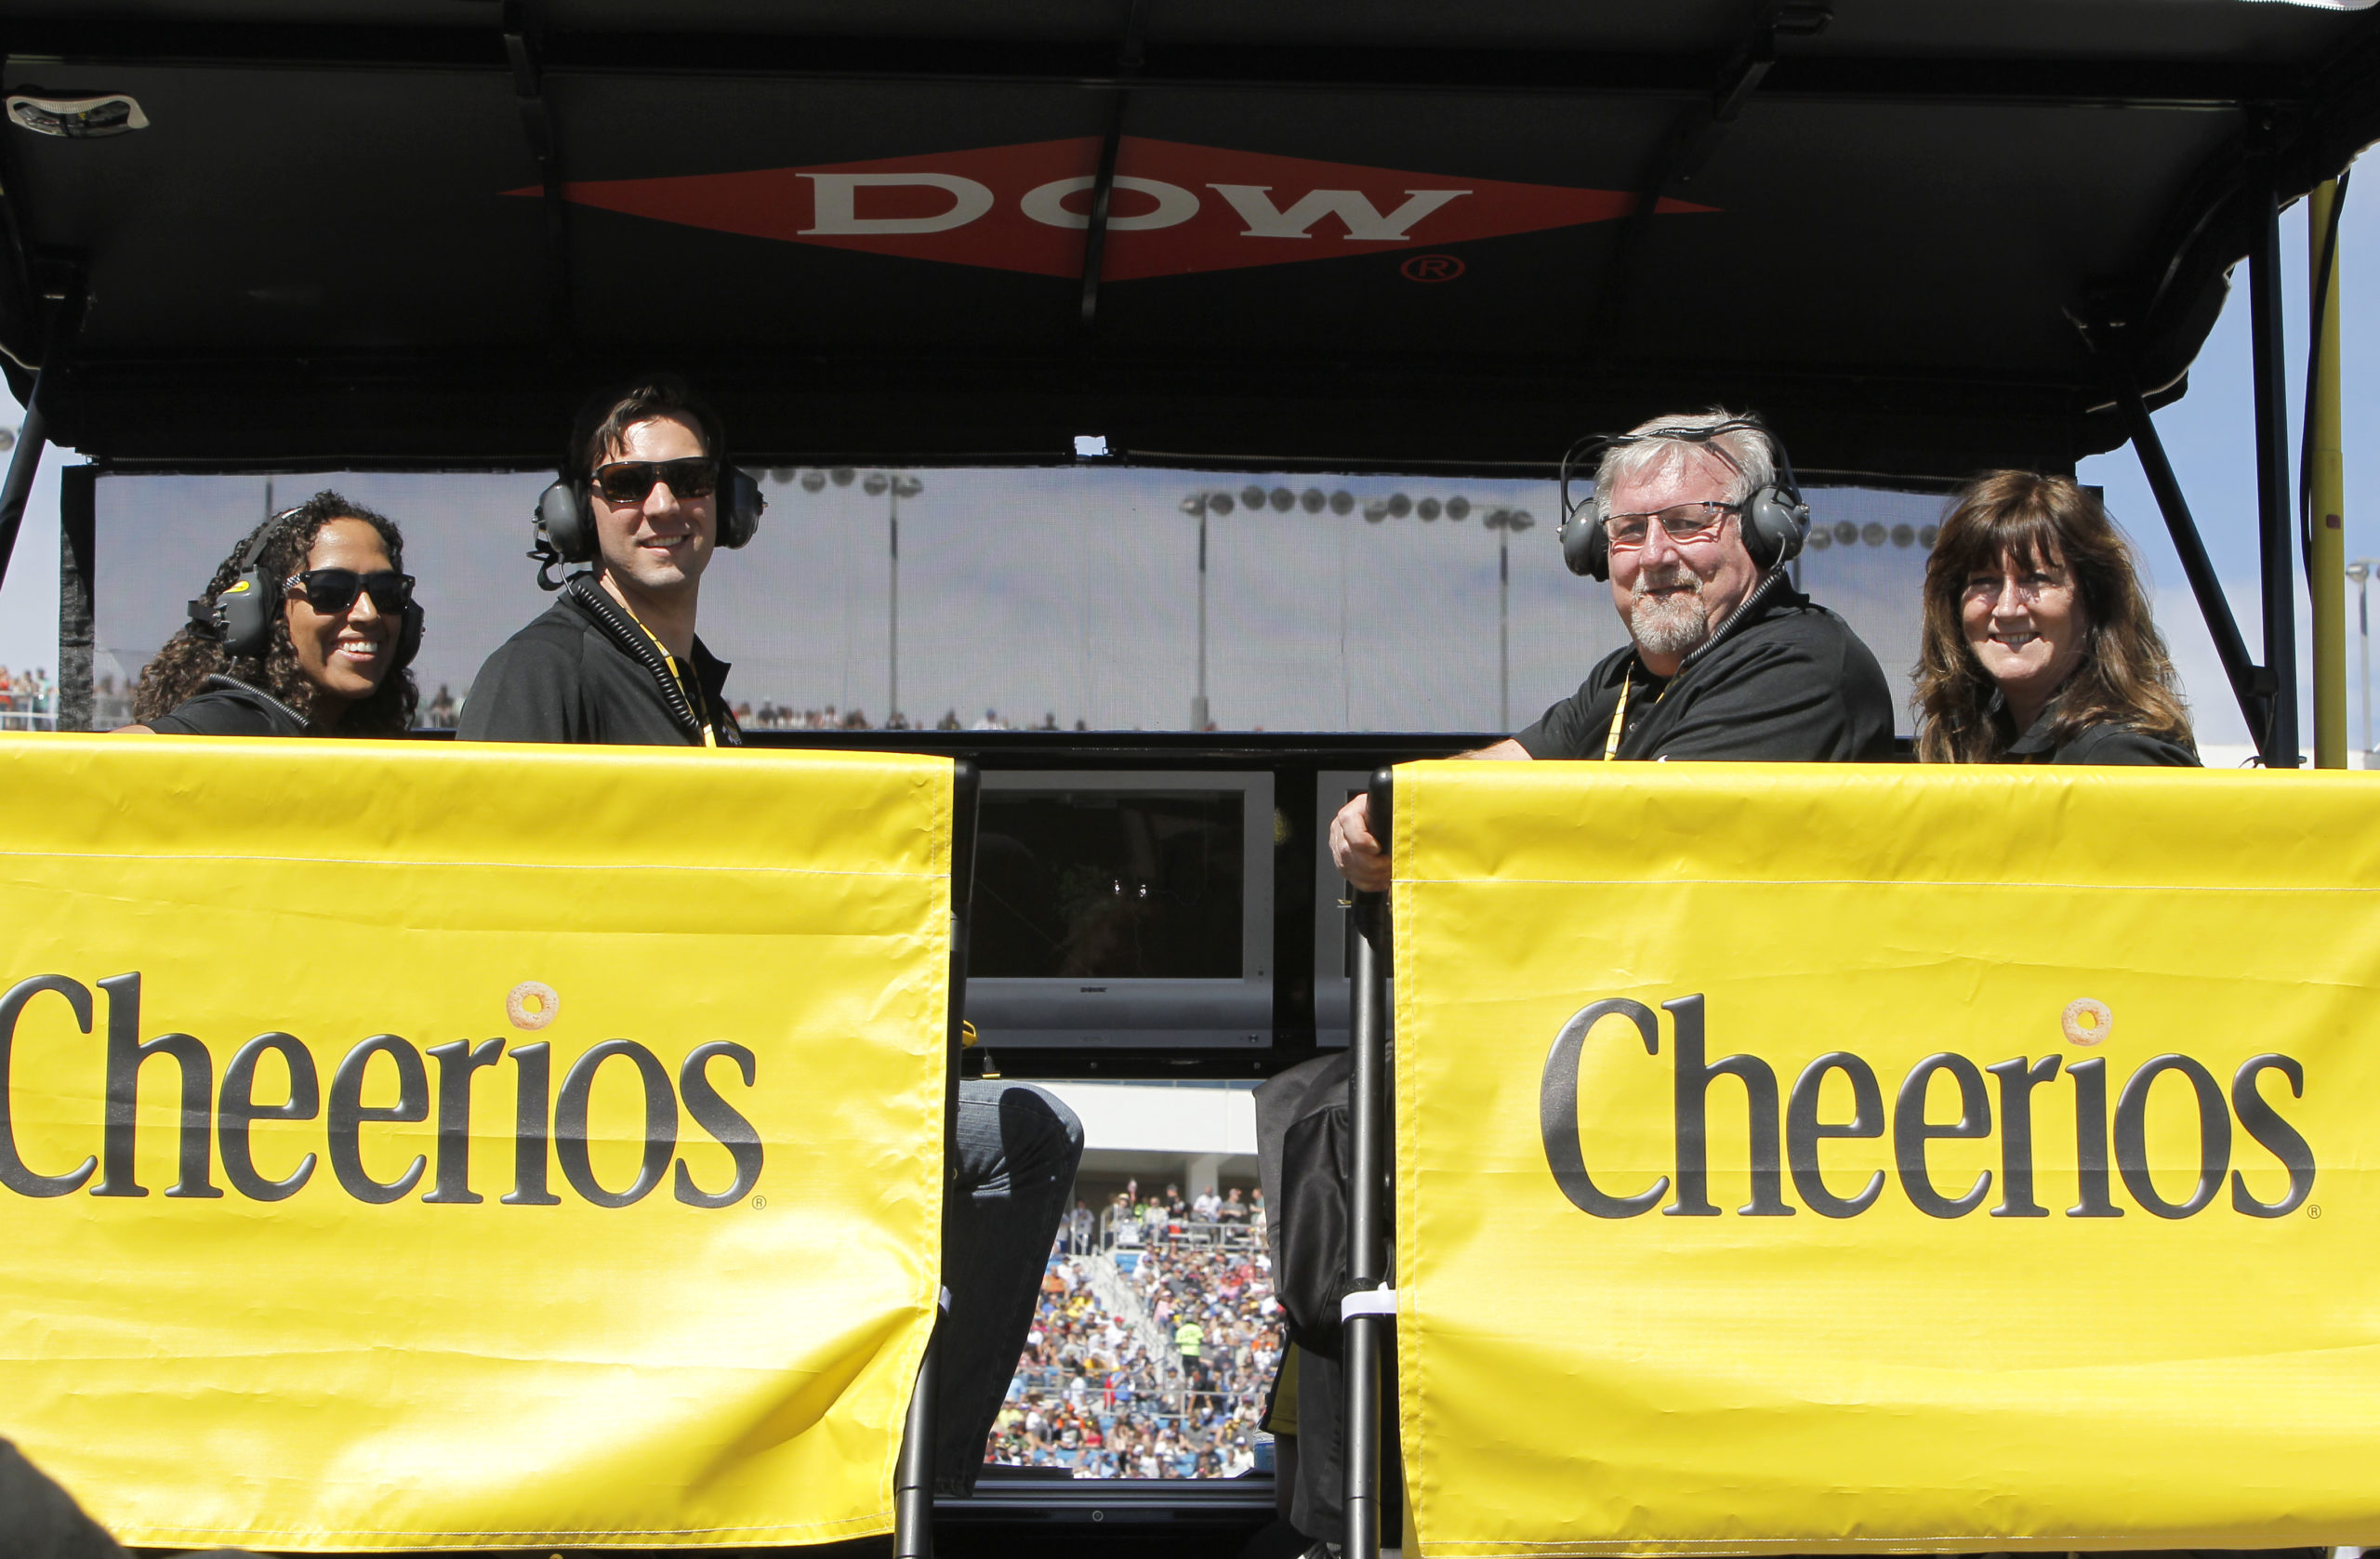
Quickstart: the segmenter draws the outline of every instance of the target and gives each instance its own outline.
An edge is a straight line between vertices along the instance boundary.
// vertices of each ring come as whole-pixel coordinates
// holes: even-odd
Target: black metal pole
[[[964,1036],[980,775],[972,760],[961,758],[954,762],[950,933],[950,998],[945,1041],[944,1187],[945,1228],[949,1226],[956,1178],[955,1126]],[[933,1331],[919,1371],[906,1421],[894,1483],[893,1559],[932,1559],[932,1489],[942,1338],[948,1320],[947,1310],[938,1310]],[[941,1290],[946,1306],[947,1286]]]
[[[2128,371],[2118,369],[2112,375],[2118,403],[2146,478],[2158,503],[2220,660],[2251,733],[2262,733],[2268,721],[2269,678],[2252,659],[2149,413]]]
[[[1349,1283],[1355,1290],[1375,1288],[1386,1280],[1386,1094],[1388,1079],[1386,986],[1391,970],[1387,899],[1382,893],[1357,892],[1354,910],[1358,934],[1354,972],[1350,1143]],[[1374,1313],[1350,1315],[1344,1325],[1345,1411],[1344,1469],[1345,1552],[1351,1559],[1375,1559],[1381,1549],[1386,1490],[1382,1487],[1383,1333],[1394,1318]],[[1368,819],[1375,837],[1386,842],[1393,835],[1393,771],[1382,767],[1371,777]]]
[[[2250,284],[2254,351],[2260,556],[2263,590],[2264,663],[2274,682],[2265,724],[2256,733],[2262,760],[2269,769],[2299,766],[2294,580],[2294,522],[2291,477],[2282,307],[2279,201],[2268,165],[2267,178],[2259,192]]]
[[[0,482],[0,584],[4,584],[46,440],[43,390],[48,374],[46,366],[37,372],[5,481]]]
[[[60,731],[81,732],[90,730],[94,703],[93,638],[95,596],[94,557],[97,467],[77,464],[61,471],[59,639],[55,727]]]
[[[938,1312],[932,1335],[919,1369],[906,1418],[895,1480],[893,1559],[932,1559],[932,1483],[935,1423],[933,1406],[939,1384],[939,1355],[944,1315]]]

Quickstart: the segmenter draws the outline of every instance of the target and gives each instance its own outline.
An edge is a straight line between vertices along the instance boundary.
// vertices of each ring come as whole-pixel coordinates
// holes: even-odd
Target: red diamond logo
[[[1103,280],[1116,282],[1448,244],[1607,220],[1627,215],[1635,198],[1628,192],[1452,178],[1127,137],[1120,140],[1102,269]],[[647,218],[762,238],[1053,276],[1080,275],[1101,143],[1086,138],[806,167],[566,183],[569,201]],[[1716,208],[1664,198],[1655,209],[1663,214],[1705,213]],[[535,187],[507,193],[535,197]]]

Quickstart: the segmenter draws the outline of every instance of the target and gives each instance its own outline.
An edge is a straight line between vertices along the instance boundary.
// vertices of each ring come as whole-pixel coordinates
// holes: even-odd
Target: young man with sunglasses
[[[540,501],[541,531],[562,557],[581,548],[574,537],[553,535],[581,515],[592,522],[595,569],[569,579],[555,605],[492,655],[468,694],[458,732],[463,739],[654,745],[740,745],[741,736],[721,693],[728,668],[694,634],[700,581],[717,546],[735,474],[721,465],[724,438],[717,419],[681,379],[660,376],[594,402],[582,416],[562,481]],[[1059,1221],[1068,1204],[1083,1142],[1079,1120],[1060,1099],[1027,1083],[973,1079],[960,1083],[952,1149],[953,1198],[943,1235],[942,1277],[951,1310],[940,1346],[933,1477],[939,1493],[970,1494],[984,1462],[986,1441],[1022,1354]],[[732,546],[748,538],[758,502],[753,509],[725,539]]]
[[[1608,443],[1597,469],[1593,495],[1570,522],[1601,526],[1612,599],[1632,642],[1598,664],[1579,690],[1521,733],[1467,756],[1494,760],[1850,761],[1889,757],[1895,725],[1890,689],[1874,656],[1843,619],[1793,588],[1782,564],[1798,549],[1798,535],[1764,566],[1746,541],[1746,509],[1758,495],[1780,485],[1774,438],[1754,419],[1721,413],[1659,416]],[[1333,861],[1356,888],[1382,892],[1391,878],[1387,855],[1369,829],[1368,799],[1358,796],[1333,819]]]
[[[718,746],[741,745],[742,735],[722,691],[729,666],[711,654],[695,634],[701,580],[720,543],[723,443],[718,420],[683,380],[663,374],[597,399],[580,415],[562,477],[540,505],[541,536],[557,561],[589,561],[593,568],[565,581],[553,606],[499,648],[483,667],[465,701],[458,733],[465,740]]]

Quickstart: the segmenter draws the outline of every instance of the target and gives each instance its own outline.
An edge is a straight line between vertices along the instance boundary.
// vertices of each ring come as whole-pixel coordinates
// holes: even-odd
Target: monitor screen
[[[987,1042],[1037,1046],[1150,1047],[1266,1045],[1272,1040],[1274,787],[1270,773],[994,771],[985,773],[979,804],[967,986],[968,1014]]]
[[[1237,980],[1243,973],[1245,807],[1240,792],[1095,790],[987,791],[981,799],[970,974],[991,977]]]

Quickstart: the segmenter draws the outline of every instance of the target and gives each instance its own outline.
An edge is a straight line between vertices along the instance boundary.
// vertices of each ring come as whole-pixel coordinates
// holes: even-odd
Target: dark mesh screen
[[[703,583],[702,637],[734,667],[729,692],[752,726],[885,724],[895,695],[907,723],[1182,731],[1199,708],[1201,583],[1205,601],[1205,719],[1221,729],[1508,731],[1529,722],[1622,641],[1606,588],[1567,574],[1554,537],[1557,503],[1552,482],[1224,474],[1086,464],[1061,468],[916,470],[916,494],[897,498],[881,472],[766,471],[769,509],[750,548],[718,557]],[[416,669],[426,711],[459,705],[485,655],[546,604],[523,554],[542,474],[352,474],[275,478],[271,500],[284,507],[326,485],[392,516],[403,529],[429,628]],[[264,478],[114,476],[99,482],[97,677],[119,697],[268,501]],[[1809,494],[1822,537],[1797,565],[1804,588],[1853,623],[1903,694],[1917,642],[1919,581],[1938,497],[1831,487]],[[896,619],[893,543],[896,501],[899,541]],[[1488,523],[1525,513],[1527,529]]]

